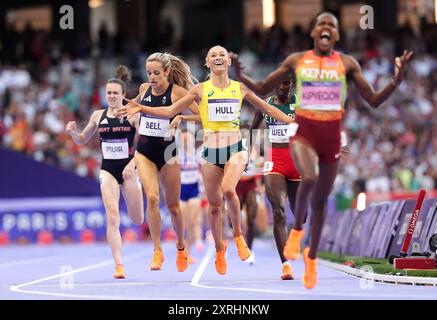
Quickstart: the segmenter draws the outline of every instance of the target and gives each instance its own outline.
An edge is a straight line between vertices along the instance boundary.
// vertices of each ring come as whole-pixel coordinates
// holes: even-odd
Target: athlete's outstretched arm
[[[170,124],[170,128],[169,129],[173,128],[177,128],[182,121],[190,121],[201,122],[201,118],[199,113],[195,114],[189,115],[177,115]]]
[[[101,110],[98,110],[94,111],[90,118],[88,123],[81,133],[77,133],[77,126],[75,121],[71,121],[67,123],[66,128],[66,130],[70,135],[75,143],[79,145],[83,145],[87,143],[94,134],[96,133],[98,126],[97,121],[98,123],[99,116],[101,116],[102,112]]]
[[[196,102],[200,101],[201,93],[199,96],[199,88],[201,91],[201,85],[198,84],[192,88],[180,99],[171,105],[167,107],[168,106],[158,107],[152,107],[144,106],[135,101],[125,98],[125,100],[129,102],[129,104],[117,109],[116,114],[118,117],[122,117],[126,116],[129,118],[138,113],[144,113],[160,117],[172,118],[177,114],[181,112]]]
[[[255,114],[252,123],[250,127],[250,130],[258,129],[263,119],[263,115],[261,111],[257,110],[256,109]]]
[[[249,147],[251,147],[253,142],[253,131],[254,129],[258,129],[263,119],[263,115],[261,111],[257,110],[255,112],[254,118],[250,127],[249,132]]]
[[[131,178],[136,168],[135,157],[132,157],[132,158],[129,162],[124,168],[122,172],[122,175],[123,179],[127,179]],[[139,131],[139,120],[140,116],[138,114],[132,118],[130,122],[132,126],[134,126],[136,130],[136,133],[134,138],[133,147],[132,145],[133,150],[136,150],[137,145],[139,137],[138,133]]]
[[[136,131],[133,144],[133,149],[136,150],[139,138],[139,121],[140,117],[138,113],[137,115],[132,118],[131,123],[134,127],[135,127]]]
[[[201,122],[200,114],[195,114],[191,115],[177,115],[170,124],[168,129],[171,137],[173,137],[175,134],[179,126],[182,121],[190,121]]]
[[[274,107],[263,100],[257,96],[243,84],[241,84],[241,91],[245,100],[246,100],[252,105],[264,113],[276,119],[285,123],[290,123],[294,122],[294,120],[277,108]]]
[[[195,102],[188,106],[188,109],[194,114],[190,115],[176,115],[173,120],[170,124],[169,127],[170,135],[173,136],[175,132],[175,131],[183,120],[188,121],[194,121],[199,122],[201,121],[198,106],[199,105]],[[172,95],[172,101],[177,101],[182,98],[186,95],[188,91],[184,88],[177,86],[175,86],[176,89],[174,93],[174,99]]]
[[[297,53],[289,55],[281,64],[279,67],[269,74],[265,80],[261,81],[256,81],[252,79],[243,73],[242,72],[244,68],[241,64],[238,57],[235,53],[231,53],[230,56],[231,57],[234,70],[238,79],[242,82],[251,90],[255,92],[255,93],[264,97],[274,90],[280,83],[288,79],[290,79],[294,71],[295,66],[302,53]]]
[[[178,86],[175,85],[173,90],[172,97],[172,101],[177,101],[181,99],[185,96],[186,96],[188,92],[185,88]],[[199,114],[198,104],[195,102],[188,106],[188,108],[194,115]],[[176,114],[180,113],[181,112],[185,110],[176,110]],[[193,118],[196,119],[198,118]]]
[[[368,102],[371,107],[376,108],[387,99],[395,90],[402,81],[406,66],[414,53],[410,51],[404,51],[403,56],[395,58],[395,73],[390,83],[382,89],[376,92],[363,76],[360,66],[356,59],[349,55],[343,55],[343,59],[346,68],[361,96]]]

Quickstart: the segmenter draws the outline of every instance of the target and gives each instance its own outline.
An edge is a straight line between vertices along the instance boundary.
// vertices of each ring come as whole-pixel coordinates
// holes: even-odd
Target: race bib
[[[101,145],[103,158],[106,159],[110,160],[127,159],[129,156],[129,147],[127,138],[123,139],[119,139],[103,140]]]
[[[268,173],[272,171],[273,169],[273,167],[274,163],[270,161],[266,161],[264,164],[263,173]]]
[[[302,82],[301,105],[302,109],[312,110],[335,111],[341,111],[341,106],[342,82],[325,82],[309,81],[307,82]]]
[[[209,121],[216,121],[220,122],[233,121],[238,118],[238,113],[240,106],[240,99],[208,99],[208,115]]]
[[[269,141],[273,143],[287,143],[289,138],[287,131],[289,125],[282,124],[280,125],[274,125],[270,124],[269,127]]]
[[[198,182],[199,174],[197,170],[181,170],[181,183],[184,184],[193,184],[197,182]]]
[[[290,123],[287,127],[287,136],[288,138],[293,137],[296,135],[299,125],[298,123],[294,122],[292,123]]]
[[[139,133],[142,135],[157,137],[169,137],[169,133],[168,128],[169,130],[170,119],[166,119],[149,116],[144,116],[144,114],[141,118]]]

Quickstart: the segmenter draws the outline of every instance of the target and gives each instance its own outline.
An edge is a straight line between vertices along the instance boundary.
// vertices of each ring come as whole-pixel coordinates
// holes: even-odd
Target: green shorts
[[[202,158],[211,163],[223,169],[225,165],[228,161],[232,155],[247,149],[243,145],[242,139],[240,141],[232,145],[226,147],[218,148],[210,148],[204,147],[202,151]]]

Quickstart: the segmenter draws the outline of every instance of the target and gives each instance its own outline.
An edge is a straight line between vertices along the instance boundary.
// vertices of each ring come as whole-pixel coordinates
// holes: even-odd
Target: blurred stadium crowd
[[[25,154],[39,161],[73,171],[82,176],[97,177],[101,154],[97,138],[84,147],[76,146],[64,131],[65,122],[75,119],[83,129],[93,109],[105,106],[104,91],[105,81],[113,75],[116,66],[121,63],[128,65],[135,75],[127,96],[135,97],[140,82],[146,80],[144,64],[149,52],[134,40],[110,36],[103,27],[99,35],[100,41],[94,45],[86,39],[67,46],[61,41],[53,39],[47,33],[26,28],[22,33],[9,29],[2,34],[0,77],[0,145]],[[337,193],[352,194],[355,181],[364,180],[366,189],[371,192],[412,191],[422,187],[432,189],[437,187],[437,120],[435,116],[437,109],[437,25],[429,25],[424,22],[418,32],[407,25],[399,28],[397,34],[391,35],[359,30],[343,32],[337,48],[356,57],[360,62],[366,78],[378,89],[392,76],[394,59],[405,47],[414,50],[415,54],[405,80],[395,94],[379,109],[373,110],[364,103],[352,86],[349,87],[344,124],[348,137],[350,154],[341,167],[335,186]],[[298,26],[288,32],[277,25],[265,31],[254,30],[243,39],[236,39],[231,36],[224,36],[221,43],[230,50],[239,52],[247,73],[260,80],[290,53],[310,48],[311,41],[304,29]],[[202,63],[207,49],[202,52],[192,52],[180,44],[175,45],[167,44],[160,51],[168,51],[183,57],[191,67],[194,75],[201,81],[207,72]],[[251,121],[251,113],[245,113],[242,120]]]

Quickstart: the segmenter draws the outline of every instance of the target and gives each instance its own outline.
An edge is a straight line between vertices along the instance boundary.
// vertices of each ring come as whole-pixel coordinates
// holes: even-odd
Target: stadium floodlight
[[[275,14],[275,7],[274,0],[262,0],[262,12],[263,26],[264,28],[268,28],[274,25],[276,19]]]
[[[103,0],[89,0],[88,3],[89,7],[92,9],[98,8],[99,7],[103,5]]]

